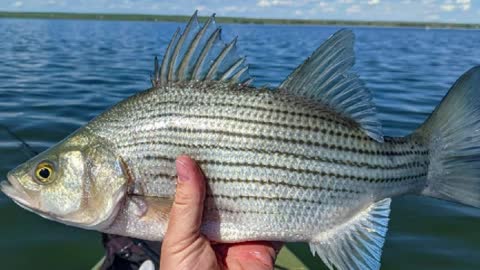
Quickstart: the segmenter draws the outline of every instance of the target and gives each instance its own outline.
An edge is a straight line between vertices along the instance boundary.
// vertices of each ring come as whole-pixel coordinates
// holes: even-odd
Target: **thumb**
[[[171,243],[175,243],[195,240],[200,234],[200,229],[203,212],[205,193],[205,181],[203,173],[194,161],[190,158],[186,156],[181,156],[176,159],[177,175],[178,177],[175,198],[171,211],[167,230],[165,240]]]

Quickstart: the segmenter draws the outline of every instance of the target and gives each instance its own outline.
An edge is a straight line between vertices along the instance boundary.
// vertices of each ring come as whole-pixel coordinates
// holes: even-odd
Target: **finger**
[[[268,248],[269,250],[273,250],[277,255],[283,247],[284,243],[283,242],[273,241],[272,242],[266,241],[250,241],[237,243],[227,244],[219,242],[211,241],[210,242],[210,243],[215,250],[220,251],[226,250],[231,247],[239,247],[248,246],[252,244],[256,246],[264,246]]]
[[[199,236],[203,210],[203,205],[205,194],[205,180],[203,174],[200,169],[192,159],[186,156],[181,156],[177,158],[176,164],[178,177],[175,198],[171,211],[166,237],[168,236],[172,242],[182,241],[188,238]]]
[[[223,259],[224,264],[229,266],[229,269],[272,269],[273,267],[276,255],[276,248],[280,245],[275,242],[269,242],[259,241],[257,242],[247,242],[220,246],[222,245],[215,246],[214,248]]]

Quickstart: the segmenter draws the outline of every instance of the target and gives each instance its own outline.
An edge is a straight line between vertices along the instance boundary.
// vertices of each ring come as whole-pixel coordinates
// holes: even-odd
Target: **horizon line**
[[[458,23],[454,22],[416,21],[381,21],[330,19],[302,19],[280,18],[265,18],[245,17],[215,16],[216,20],[221,23],[259,24],[275,24],[298,25],[341,25],[364,26],[408,27],[455,28],[480,29],[480,23]],[[23,12],[14,11],[0,10],[0,18],[50,19],[68,19],[91,20],[105,20],[128,21],[154,21],[177,22],[184,22],[190,18],[190,15],[153,14],[131,13],[111,13],[107,12],[97,13],[69,12],[29,11],[21,11]],[[211,16],[198,16],[199,20],[204,21]]]

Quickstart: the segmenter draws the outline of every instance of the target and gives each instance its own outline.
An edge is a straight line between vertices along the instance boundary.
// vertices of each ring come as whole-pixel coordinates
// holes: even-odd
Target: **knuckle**
[[[189,192],[186,190],[182,188],[177,188],[177,190],[175,196],[175,204],[180,207],[192,206],[197,205],[200,201],[199,195]]]

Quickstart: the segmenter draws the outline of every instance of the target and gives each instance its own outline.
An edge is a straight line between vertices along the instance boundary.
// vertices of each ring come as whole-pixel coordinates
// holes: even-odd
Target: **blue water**
[[[63,20],[11,20],[2,19],[0,25],[0,124],[8,126],[37,150],[42,151],[61,139],[113,104],[149,86],[154,55],[161,56],[175,28],[183,24],[171,23],[83,21]],[[452,84],[463,72],[480,63],[480,31],[390,28],[355,28],[357,59],[355,68],[373,91],[386,135],[398,136],[407,134],[424,121]],[[382,260],[383,269],[480,269],[480,210],[436,200],[411,196],[394,200],[389,231]],[[69,227],[45,220],[21,209],[0,194],[0,269],[85,269],[92,266],[102,255],[99,234]],[[330,35],[337,31],[338,27],[263,25],[223,25],[226,40],[238,35],[240,51],[247,56],[256,85],[277,85],[318,46]],[[0,132],[0,178],[4,178],[6,172],[28,158],[19,150],[17,141]],[[304,245],[295,250],[314,269],[322,265],[318,258],[311,258]]]

